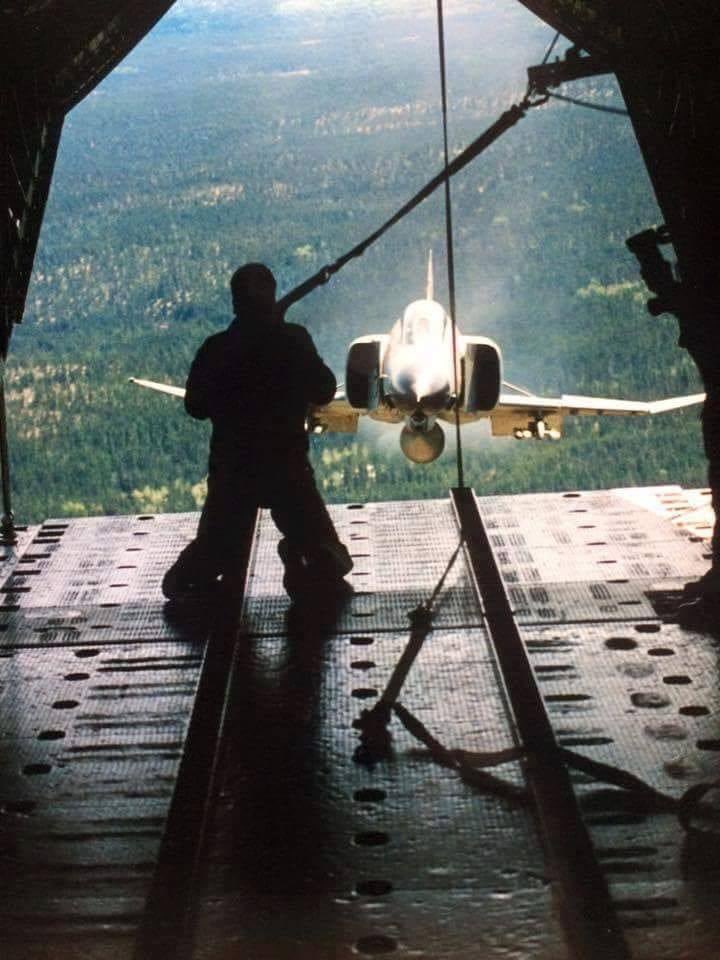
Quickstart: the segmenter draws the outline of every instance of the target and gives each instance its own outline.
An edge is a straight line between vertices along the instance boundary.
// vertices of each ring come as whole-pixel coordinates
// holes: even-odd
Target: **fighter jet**
[[[370,335],[353,340],[347,354],[345,383],[329,404],[311,408],[306,422],[310,433],[338,432],[355,433],[361,416],[387,423],[404,424],[400,434],[400,447],[407,458],[416,463],[430,463],[442,455],[446,436],[438,421],[464,424],[487,418],[493,435],[521,439],[560,439],[564,416],[653,415],[704,402],[704,393],[647,402],[571,395],[545,398],[502,380],[502,351],[491,338],[461,335],[456,327],[454,338],[450,316],[434,297],[432,254],[429,254],[425,297],[409,304],[387,335]],[[131,377],[135,384],[181,397],[185,395],[182,388]]]

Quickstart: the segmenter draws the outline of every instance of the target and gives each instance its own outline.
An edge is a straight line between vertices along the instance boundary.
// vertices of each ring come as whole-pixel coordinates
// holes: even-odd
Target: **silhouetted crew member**
[[[720,334],[717,329],[715,314],[711,314],[712,321],[704,326],[697,322],[697,329],[684,330],[679,344],[687,348],[697,365],[703,381],[706,393],[702,414],[702,430],[704,449],[708,462],[708,482],[711,493],[711,503],[714,514],[714,526],[711,541],[711,567],[700,580],[686,584],[684,594],[684,603],[678,608],[678,618],[681,626],[702,631],[709,630],[720,637]]]
[[[305,421],[309,404],[327,404],[335,395],[336,378],[321,359],[308,332],[301,326],[285,322],[276,309],[274,275],[265,265],[251,263],[239,268],[232,277],[231,288],[235,318],[227,329],[206,339],[192,363],[186,386],[185,408],[193,418],[212,420],[207,495],[195,540],[182,552],[163,580],[163,591],[169,599],[212,588],[218,576],[232,574],[241,560],[258,506],[269,507],[274,521],[284,537],[278,548],[286,570],[284,584],[290,593],[306,585],[340,586],[353,565],[346,548],[341,544],[316,485],[307,454],[308,446]]]

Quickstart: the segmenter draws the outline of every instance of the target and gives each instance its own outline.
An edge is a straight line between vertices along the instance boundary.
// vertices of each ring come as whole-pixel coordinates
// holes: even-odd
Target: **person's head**
[[[261,263],[248,263],[235,270],[230,283],[234,310],[235,314],[271,312],[275,304],[276,281],[270,269]]]

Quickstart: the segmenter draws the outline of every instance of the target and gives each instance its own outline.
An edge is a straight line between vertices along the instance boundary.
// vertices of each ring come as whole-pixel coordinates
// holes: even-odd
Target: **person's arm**
[[[192,363],[186,384],[186,392],[184,401],[186,412],[193,418],[202,420],[211,417],[214,380],[210,360],[212,350],[207,339],[198,351]]]
[[[331,369],[327,366],[319,355],[311,336],[305,328],[295,324],[286,324],[285,328],[292,341],[292,346],[295,351],[302,368],[303,383],[306,389],[306,397],[309,403],[320,405],[328,403],[333,399],[337,385],[336,379]]]

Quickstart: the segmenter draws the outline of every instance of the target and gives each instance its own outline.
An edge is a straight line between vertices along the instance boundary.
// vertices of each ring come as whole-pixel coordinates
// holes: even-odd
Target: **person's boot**
[[[278,545],[278,552],[285,568],[283,584],[290,597],[296,602],[310,600],[315,603],[328,604],[334,607],[341,603],[353,593],[353,587],[344,578],[345,574],[349,573],[353,566],[353,562],[347,550],[339,541],[335,544],[323,545],[313,552],[312,556],[307,558],[283,538]]]
[[[678,623],[681,627],[716,636],[720,636],[720,564],[716,563],[698,580],[686,583],[683,593],[682,601],[677,610]]]
[[[177,563],[168,569],[163,578],[161,586],[162,592],[167,600],[173,602],[179,602],[210,599],[216,593],[219,583],[218,578],[207,578],[191,580]]]
[[[320,545],[307,560],[307,578],[311,589],[320,597],[332,597],[333,601],[344,598],[353,593],[353,587],[344,578],[352,569],[354,565],[348,551],[341,542],[337,542]]]
[[[284,567],[283,586],[288,595],[293,599],[307,591],[307,568],[302,554],[297,550],[285,539],[281,539],[278,544],[278,553]]]
[[[720,593],[720,562],[713,564],[702,577],[695,581],[690,581],[684,585],[682,599],[683,603],[689,601],[696,599],[707,594]]]
[[[707,634],[714,637],[720,637],[720,594],[706,594],[680,606],[677,612],[679,625],[685,629]]]
[[[308,566],[313,572],[315,576],[332,581],[342,580],[354,567],[353,561],[344,545],[340,541],[319,544],[307,559]]]

